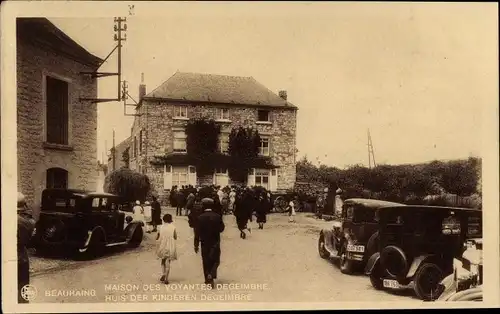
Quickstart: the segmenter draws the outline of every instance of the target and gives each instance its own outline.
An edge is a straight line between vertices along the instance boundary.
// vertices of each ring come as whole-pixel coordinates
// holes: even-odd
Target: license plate
[[[398,289],[400,287],[399,283],[395,280],[384,279],[383,282],[383,287],[388,288]]]
[[[352,252],[356,252],[363,253],[365,248],[364,246],[360,245],[347,245],[347,251]]]

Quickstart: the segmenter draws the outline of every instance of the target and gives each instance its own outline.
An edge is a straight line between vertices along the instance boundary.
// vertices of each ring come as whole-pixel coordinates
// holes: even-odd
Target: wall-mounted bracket
[[[126,41],[126,36],[125,32],[127,29],[126,18],[116,17],[118,18],[114,18],[115,25],[114,26],[114,31],[116,32],[114,36],[114,40],[117,44],[108,55],[100,64],[94,71],[88,71],[80,72],[81,75],[89,75],[93,78],[99,78],[113,76],[117,76],[117,98],[80,98],[81,101],[89,101],[93,103],[110,102],[117,101],[121,101],[124,95],[122,95],[121,90],[121,82],[122,68],[121,55],[122,41]],[[115,50],[118,50],[117,55],[118,55],[117,68],[118,68],[117,72],[98,72],[99,68],[104,64]]]

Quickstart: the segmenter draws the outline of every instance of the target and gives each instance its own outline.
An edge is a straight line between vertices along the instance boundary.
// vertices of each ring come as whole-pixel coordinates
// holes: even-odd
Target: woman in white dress
[[[145,202],[144,211],[144,222],[146,230],[146,233],[150,233],[150,228],[152,220],[152,208],[149,201],[147,201]]]
[[[289,203],[289,222],[295,222],[295,214],[296,216],[295,203],[293,199],[292,199]]]
[[[162,274],[160,281],[166,284],[170,284],[169,283],[168,279],[170,271],[170,265],[171,261],[177,260],[177,250],[176,246],[177,234],[175,225],[173,223],[171,214],[166,214],[163,218],[164,223],[159,228],[156,240],[157,244],[157,248],[156,253],[158,258],[161,260]]]
[[[134,221],[138,221],[144,223],[144,210],[139,200],[138,201],[137,199],[136,204],[133,208],[133,219]],[[146,231],[146,225],[144,224],[142,228],[143,228],[144,234]]]

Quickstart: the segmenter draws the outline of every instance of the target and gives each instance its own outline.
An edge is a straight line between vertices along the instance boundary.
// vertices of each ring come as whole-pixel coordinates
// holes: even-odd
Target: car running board
[[[111,243],[106,245],[106,247],[111,247],[121,245],[127,244],[129,242],[125,241],[123,242]]]

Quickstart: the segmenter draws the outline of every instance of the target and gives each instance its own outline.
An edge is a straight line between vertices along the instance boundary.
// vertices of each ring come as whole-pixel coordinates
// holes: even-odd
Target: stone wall
[[[18,40],[17,47],[17,108],[18,190],[25,194],[27,201],[37,214],[39,209],[41,194],[46,184],[46,170],[53,167],[63,168],[68,171],[68,184],[70,188],[78,188],[92,190],[96,189],[97,173],[96,169],[97,161],[97,108],[95,103],[79,101],[79,97],[97,97],[97,82],[89,77],[80,75],[79,71],[92,71],[90,67]],[[46,74],[69,82],[69,144],[66,150],[48,148],[44,148],[45,134],[45,117],[44,84]]]
[[[220,122],[221,126],[221,132],[230,132],[232,128],[241,126],[245,127],[254,126],[261,135],[270,137],[270,156],[275,164],[279,166],[278,173],[278,189],[283,191],[293,189],[295,183],[296,169],[295,165],[296,159],[296,123],[297,111],[289,108],[271,108],[271,123],[265,123],[257,122],[257,107],[243,107],[235,105],[230,105],[225,108],[230,108],[229,121]],[[143,115],[135,117],[131,132],[132,136],[130,141],[133,142],[133,137],[142,133],[143,142],[142,149],[135,158],[131,155],[130,169],[139,170],[139,166],[146,167],[146,171],[149,177],[151,167],[149,163],[153,156],[163,155],[173,151],[173,128],[180,127],[185,127],[188,121],[187,119],[177,119],[173,118],[174,103],[167,103],[145,100],[142,106],[138,109],[138,113]],[[188,118],[215,118],[215,105],[188,105]],[[210,175],[210,178],[199,178],[200,184],[210,184],[214,181]],[[163,186],[163,179],[154,181],[159,185],[155,187],[159,196]],[[157,176],[158,174],[151,173],[151,175]]]

